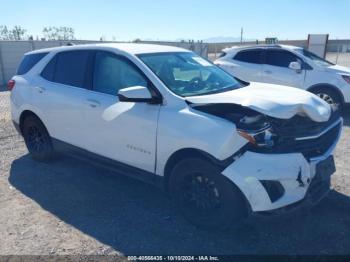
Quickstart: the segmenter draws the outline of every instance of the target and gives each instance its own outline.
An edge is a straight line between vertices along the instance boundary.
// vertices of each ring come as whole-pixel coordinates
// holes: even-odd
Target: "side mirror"
[[[153,97],[148,89],[148,88],[141,86],[132,86],[134,87],[130,87],[124,88],[119,90],[118,95],[119,101],[122,102],[137,102],[156,103],[160,103],[161,98],[160,100],[158,97]]]
[[[292,62],[289,64],[289,68],[296,71],[296,72],[300,72],[302,68],[300,63],[298,62]]]

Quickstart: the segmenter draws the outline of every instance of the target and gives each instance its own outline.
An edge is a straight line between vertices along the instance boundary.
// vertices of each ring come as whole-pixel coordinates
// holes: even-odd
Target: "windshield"
[[[216,66],[192,52],[178,52],[174,53],[162,53],[142,54],[138,56],[163,82],[168,88],[176,94],[183,97],[189,96],[202,95],[223,92],[239,88],[241,85],[236,79]]]
[[[322,58],[311,52],[304,49],[298,49],[297,51],[302,54],[308,58],[312,60],[316,63],[322,66],[327,66],[334,65],[334,64]]]

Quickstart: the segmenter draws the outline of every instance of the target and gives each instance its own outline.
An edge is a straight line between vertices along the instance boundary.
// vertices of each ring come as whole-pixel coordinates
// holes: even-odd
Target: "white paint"
[[[300,53],[301,48],[299,47],[284,45],[279,45],[282,49],[286,50],[297,56],[302,61],[304,61],[312,67],[312,70],[301,70],[300,72],[286,67],[281,67],[264,64],[245,63],[234,59],[234,57],[240,50],[247,50],[251,48],[260,48],[265,49],[264,45],[259,46],[247,47],[237,47],[229,48],[222,50],[228,54],[224,57],[217,59],[214,63],[218,65],[229,73],[245,81],[254,81],[280,85],[283,86],[290,86],[306,90],[315,85],[322,85],[326,84],[331,85],[338,89],[343,96],[346,103],[350,103],[350,85],[343,79],[341,75],[350,75],[350,68],[336,65],[334,66],[330,65],[326,66],[317,63]]]
[[[23,110],[30,110],[39,116],[47,128],[51,136],[95,153],[139,168],[163,176],[166,163],[175,152],[188,148],[200,150],[219,160],[224,160],[230,157],[249,142],[239,135],[234,124],[224,119],[192,109],[185,100],[195,103],[235,103],[277,118],[287,119],[300,114],[319,122],[327,120],[330,113],[329,106],[315,96],[301,90],[281,86],[253,83],[247,87],[220,94],[183,98],[172,93],[134,54],[149,52],[188,52],[185,50],[172,47],[146,45],[125,44],[121,45],[93,45],[66,47],[51,49],[49,54],[23,76],[15,76],[16,85],[11,94],[12,118],[17,124]],[[40,77],[41,70],[58,51],[80,49],[104,50],[126,57],[140,69],[158,90],[164,99],[162,104],[135,103],[118,101],[117,95],[109,95],[88,90],[50,82]],[[254,211],[270,210],[293,203],[303,198],[306,190],[297,186],[295,181],[298,170],[302,171],[303,180],[313,177],[316,161],[308,163],[299,152],[294,154],[266,155],[247,152],[222,172],[239,187],[248,200]],[[269,202],[266,191],[258,181],[260,179],[279,180],[285,188],[287,194],[273,204]],[[150,97],[142,87],[133,87],[120,91],[130,97]]]
[[[276,154],[267,155],[248,152],[224,170],[223,174],[232,180],[242,191],[248,200],[253,211],[259,211],[270,210],[291,204],[302,199],[304,196],[308,187],[307,179],[311,179],[310,165],[300,153],[292,154]],[[269,196],[259,180],[276,180],[280,182],[285,189],[285,194],[280,199],[273,203],[271,203]],[[302,180],[306,186],[301,188],[296,180],[299,172],[301,172]]]
[[[117,93],[127,98],[136,99],[148,99],[152,98],[152,97],[149,91],[146,87],[140,86],[136,86],[132,87],[124,88],[122,89]]]
[[[245,106],[267,115],[278,118],[288,119],[298,114],[305,115],[318,122],[327,121],[329,118],[331,112],[330,107],[326,102],[314,95],[308,92],[294,88],[276,85],[251,82],[249,86],[231,91],[217,94],[192,97],[186,99],[191,102],[204,104],[209,103],[231,103]]]

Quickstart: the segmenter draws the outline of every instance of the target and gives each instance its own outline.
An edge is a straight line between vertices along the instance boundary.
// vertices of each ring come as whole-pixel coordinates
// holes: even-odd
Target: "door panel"
[[[303,87],[304,78],[305,74],[305,69],[300,72],[295,72],[295,71],[291,69],[268,65],[263,65],[262,82],[274,84],[284,85],[301,88]]]
[[[236,62],[235,60],[235,65],[230,65],[230,67],[232,67],[230,71],[232,71],[234,76],[244,81],[253,82],[261,82],[262,78],[262,74],[261,73],[262,69],[262,65],[260,64],[253,64],[242,62]]]
[[[250,50],[239,51],[234,57],[234,62],[229,65],[231,71],[235,73],[233,75],[245,81],[261,82],[262,78],[262,57],[263,49],[254,49]]]
[[[79,147],[83,147],[86,143],[85,139],[81,136],[82,112],[82,107],[84,99],[87,94],[85,89],[65,85],[51,82],[42,79],[37,84],[37,89],[35,89],[34,94],[36,100],[35,104],[39,106],[44,112],[45,118],[43,120],[51,136],[55,138]],[[43,86],[44,90],[42,92]]]
[[[36,100],[35,104],[39,106],[44,112],[45,118],[44,122],[51,136],[55,138],[79,147],[85,146],[86,142],[81,133],[81,127],[83,123],[83,103],[86,98],[87,92],[86,88],[90,88],[85,78],[86,73],[92,61],[94,52],[89,50],[77,50],[75,51],[66,51],[56,54],[50,61],[43,70],[34,89],[34,95]]]
[[[144,86],[149,87],[151,84],[144,74],[134,64],[124,57],[104,51],[97,51],[95,57],[93,85],[84,103],[84,137],[90,142],[86,144],[86,149],[92,152],[129,165],[151,172],[155,172],[156,149],[157,123],[160,105],[137,102],[119,102],[117,95],[119,89],[134,86]]]
[[[86,143],[86,149],[92,152],[150,172],[154,172],[156,151],[156,138],[157,122],[160,105],[153,105],[145,103],[123,102],[119,102],[117,97],[112,95],[102,94],[91,91],[87,98],[84,111],[85,128],[86,138],[90,143]]]

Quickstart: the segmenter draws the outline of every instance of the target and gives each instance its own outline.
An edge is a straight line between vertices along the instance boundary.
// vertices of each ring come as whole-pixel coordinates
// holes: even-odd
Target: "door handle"
[[[87,99],[86,102],[90,107],[95,108],[100,106],[100,103],[98,101],[91,99]]]
[[[44,93],[46,89],[42,87],[36,86],[35,89],[40,93]]]
[[[270,70],[265,70],[264,72],[267,74],[272,74],[272,71]]]

